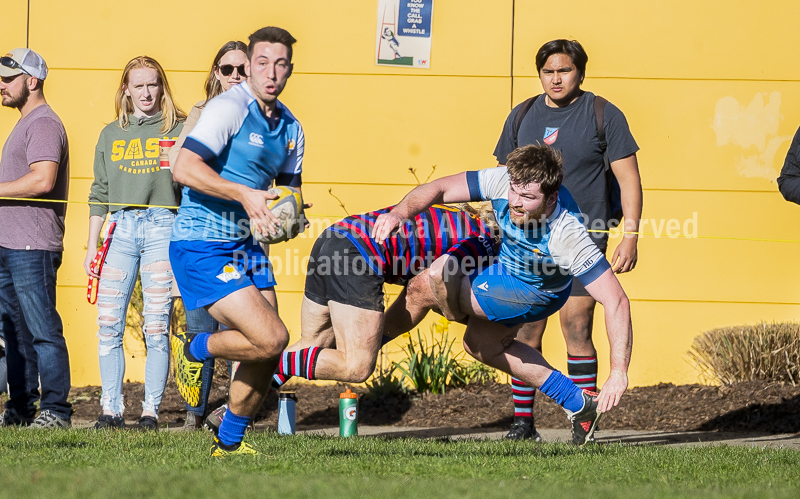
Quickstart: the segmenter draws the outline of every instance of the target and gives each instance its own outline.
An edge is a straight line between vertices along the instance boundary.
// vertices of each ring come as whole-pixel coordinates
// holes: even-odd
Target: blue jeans
[[[186,310],[186,318],[187,332],[192,334],[203,333],[212,333],[219,329],[220,324],[209,314],[205,308],[201,307],[191,310]],[[203,418],[205,414],[213,378],[215,358],[211,358],[203,362],[201,374],[200,405],[195,408],[186,403],[186,410],[193,413],[198,417]]]
[[[0,335],[5,339],[9,385],[9,399],[5,407],[14,410],[24,417],[32,417],[35,413],[35,401],[40,400],[40,410],[47,410],[64,419],[69,419],[73,408],[67,400],[70,388],[69,356],[64,338],[62,321],[56,309],[56,275],[62,261],[62,253],[39,250],[14,250],[0,247]],[[42,390],[40,398],[39,390],[40,380]]]
[[[142,406],[142,411],[157,414],[166,383],[169,366],[169,340],[168,336],[172,304],[171,290],[173,279],[168,253],[170,237],[175,214],[165,208],[150,208],[145,210],[133,209],[120,210],[111,215],[109,221],[117,224],[106,258],[98,288],[99,361],[102,386],[101,404],[104,412],[122,417],[124,410],[122,390],[125,367],[123,340],[128,305],[136,283],[137,275],[141,274],[143,298],[143,334],[147,350],[145,369],[145,394]]]

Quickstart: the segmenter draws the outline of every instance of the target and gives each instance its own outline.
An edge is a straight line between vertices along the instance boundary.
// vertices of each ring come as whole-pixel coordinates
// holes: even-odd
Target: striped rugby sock
[[[278,389],[284,385],[292,376],[278,373],[273,374],[272,388]]]
[[[512,393],[515,415],[515,421],[517,421],[521,418],[526,418],[533,419],[533,411],[536,389],[527,385],[522,381],[516,378],[512,377]]]
[[[314,347],[291,352],[283,352],[278,368],[277,375],[285,376],[287,380],[289,376],[298,376],[310,380],[315,379],[314,374],[319,353],[322,349],[318,347]],[[273,381],[277,381],[281,378],[279,377],[273,377]]]
[[[594,392],[597,392],[597,377],[598,369],[597,356],[574,356],[568,353],[567,366],[568,376],[579,388]]]

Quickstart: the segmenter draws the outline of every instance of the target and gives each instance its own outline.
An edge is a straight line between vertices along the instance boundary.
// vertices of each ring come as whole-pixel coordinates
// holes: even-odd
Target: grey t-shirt
[[[53,161],[59,164],[56,182],[52,191],[39,197],[43,199],[65,200],[68,194],[69,166],[68,139],[63,124],[51,108],[45,104],[34,109],[26,116],[18,121],[5,142],[0,160],[0,182],[8,182],[16,180],[31,172],[30,164],[42,161]],[[47,250],[59,252],[63,251],[64,221],[66,210],[66,204],[0,200],[0,246],[9,249]]]
[[[572,195],[585,217],[585,225],[590,229],[605,229],[607,220],[611,217],[603,158],[598,141],[594,108],[594,93],[584,92],[576,101],[563,108],[552,108],[546,105],[544,96],[537,98],[522,121],[518,134],[518,145],[547,144],[561,152],[565,162],[565,174],[563,184]],[[608,157],[611,162],[627,157],[637,152],[639,148],[630,131],[623,113],[611,103],[606,103],[603,117],[606,135]],[[513,136],[513,125],[521,104],[512,110],[506,121],[494,153],[499,163],[505,165],[507,157],[515,148]],[[597,245],[604,251],[607,245],[607,233],[589,232]]]

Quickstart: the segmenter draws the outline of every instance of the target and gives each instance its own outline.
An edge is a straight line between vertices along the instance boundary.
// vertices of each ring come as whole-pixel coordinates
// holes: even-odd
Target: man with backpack
[[[514,108],[507,119],[494,153],[500,166],[505,165],[507,156],[518,147],[530,144],[546,144],[561,152],[565,165],[564,185],[572,194],[584,217],[584,223],[590,231],[602,231],[617,225],[624,215],[624,232],[638,232],[642,208],[642,191],[636,154],[639,149],[620,110],[603,98],[581,89],[588,57],[582,46],[577,41],[560,39],[548,42],[541,47],[536,56],[536,64],[544,94],[533,97]],[[570,297],[560,312],[560,320],[567,347],[569,377],[580,387],[593,392],[597,390],[597,355],[592,339],[593,316],[596,302],[578,281],[574,279]],[[515,417],[507,439],[540,439],[533,421],[534,389],[512,377]],[[636,234],[626,234],[610,259],[615,274],[633,270],[638,260]],[[547,319],[524,326],[519,333],[517,339],[539,350]],[[589,232],[602,253],[606,252],[608,237],[607,232]]]

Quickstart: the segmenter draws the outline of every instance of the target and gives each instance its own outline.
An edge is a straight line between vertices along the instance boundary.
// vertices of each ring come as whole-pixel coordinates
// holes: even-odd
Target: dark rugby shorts
[[[328,229],[317,238],[310,255],[305,284],[305,297],[318,304],[326,306],[331,301],[367,310],[384,311],[384,294],[383,289],[384,277],[372,263],[361,253],[360,248],[343,233]]]

